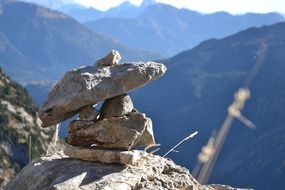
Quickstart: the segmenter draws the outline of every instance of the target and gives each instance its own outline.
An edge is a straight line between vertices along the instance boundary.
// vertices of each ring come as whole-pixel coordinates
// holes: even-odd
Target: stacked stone
[[[69,127],[69,133],[66,142],[71,145],[78,147],[88,147],[93,146],[111,149],[129,150],[135,146],[147,146],[155,143],[153,135],[151,119],[146,117],[143,113],[139,113],[133,108],[133,104],[129,95],[123,94],[106,100],[99,112],[91,106],[84,107],[81,111],[79,116],[79,120],[72,121]],[[86,117],[85,113],[89,113],[87,117]]]
[[[42,121],[42,127],[48,127],[63,121],[79,113],[79,119],[71,122],[69,128],[68,135],[65,140],[67,145],[64,151],[66,155],[75,158],[91,161],[98,161],[110,163],[118,163],[129,164],[134,162],[136,156],[137,157],[138,151],[129,151],[137,146],[149,146],[155,144],[151,119],[136,110],[130,97],[127,93],[136,89],[162,76],[165,72],[166,68],[163,64],[152,62],[141,62],[120,64],[121,57],[118,51],[112,50],[112,52],[92,66],[83,67],[67,72],[62,80],[56,84],[49,94],[48,99],[41,109],[39,115]],[[95,109],[95,105],[100,102],[104,102],[99,111]]]

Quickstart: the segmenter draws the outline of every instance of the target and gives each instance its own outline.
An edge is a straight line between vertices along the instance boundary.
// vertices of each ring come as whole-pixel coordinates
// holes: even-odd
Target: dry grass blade
[[[167,156],[169,153],[177,151],[174,149],[176,148],[184,142],[194,137],[198,134],[198,131],[194,131],[196,132],[192,133],[188,136],[182,140],[168,151],[168,152],[163,155],[163,157]]]
[[[58,138],[59,136],[60,124],[58,124],[57,123],[55,132],[53,138],[53,139],[50,143],[46,152],[46,155],[51,155],[56,153],[59,149],[59,138]]]
[[[150,152],[150,154],[153,154],[159,150],[160,150],[160,148],[156,148],[156,149]]]
[[[29,136],[29,164],[32,160],[32,139],[31,138],[33,137]]]
[[[145,147],[144,152],[148,152],[146,151],[154,147],[159,147],[162,145],[160,144],[150,144],[152,145],[147,145],[149,146]],[[158,148],[158,149],[159,149],[160,148]]]

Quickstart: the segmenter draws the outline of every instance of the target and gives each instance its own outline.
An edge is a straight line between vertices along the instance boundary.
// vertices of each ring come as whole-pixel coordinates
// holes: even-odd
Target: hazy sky
[[[219,11],[226,11],[232,13],[256,12],[262,13],[266,12],[270,12],[272,11],[285,13],[285,0],[157,0],[157,2],[161,2],[170,4],[175,6],[179,8],[183,7],[198,11],[207,13]],[[116,6],[123,2],[125,0],[74,0],[79,3],[88,6],[92,6],[98,9],[103,10]],[[128,0],[132,3],[138,5],[143,1],[141,0]]]

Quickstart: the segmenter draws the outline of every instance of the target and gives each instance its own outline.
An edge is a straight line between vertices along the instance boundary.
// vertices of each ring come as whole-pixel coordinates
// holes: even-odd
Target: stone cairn
[[[139,112],[135,109],[131,99],[127,93],[145,85],[150,82],[157,79],[165,73],[166,68],[163,64],[152,62],[136,62],[120,64],[121,57],[118,51],[112,50],[107,56],[97,62],[92,66],[81,67],[68,72],[64,76],[62,80],[57,83],[49,94],[46,102],[40,110],[39,117],[41,118],[43,127],[48,127],[59,123],[79,113],[79,119],[72,121],[69,126],[68,135],[65,140],[67,144],[64,149],[64,153],[70,157],[90,161],[100,161],[106,163],[134,164],[139,157],[139,151],[131,149],[141,146],[144,147],[154,145],[155,143],[152,126],[152,121],[144,114]],[[95,105],[101,102],[104,102],[99,111],[95,109]]]

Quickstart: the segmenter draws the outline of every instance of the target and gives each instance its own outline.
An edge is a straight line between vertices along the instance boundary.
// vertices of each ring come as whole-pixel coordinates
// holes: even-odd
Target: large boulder
[[[188,170],[175,164],[173,161],[154,155],[140,152],[141,156],[135,165],[107,164],[96,162],[90,162],[69,158],[63,155],[55,155],[44,157],[31,163],[22,170],[5,188],[5,190],[88,190],[130,190],[134,189],[139,190],[212,190],[221,188],[218,186],[205,186],[198,183],[190,174]],[[228,190],[227,188],[222,190]]]
[[[89,147],[94,144],[100,147],[105,148],[114,149],[128,150],[136,146],[146,146],[155,144],[154,136],[153,135],[152,122],[150,118],[145,117],[145,115],[140,113],[132,113],[125,116],[119,117],[115,117],[107,118],[93,122],[77,121],[72,123],[70,128],[70,132],[66,138],[66,142],[71,145],[78,147]]]
[[[47,99],[40,111],[39,117],[41,118],[43,127],[48,127],[65,120],[80,112],[81,108],[88,105],[93,105],[97,103],[116,96],[127,93],[144,85],[158,78],[164,74],[167,68],[163,64],[152,62],[139,62],[137,63],[128,63],[110,66],[91,66],[83,67],[67,72],[64,76],[62,80],[57,83],[49,94]]]

